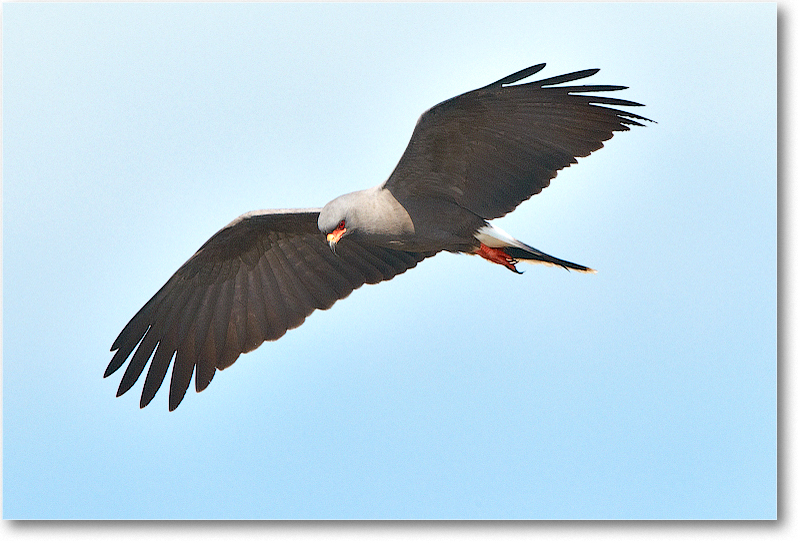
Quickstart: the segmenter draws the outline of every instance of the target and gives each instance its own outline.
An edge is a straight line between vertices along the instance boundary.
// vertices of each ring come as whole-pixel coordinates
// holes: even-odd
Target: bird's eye
[[[339,226],[336,228],[340,230],[345,228],[345,221],[343,220],[341,220],[338,225]]]

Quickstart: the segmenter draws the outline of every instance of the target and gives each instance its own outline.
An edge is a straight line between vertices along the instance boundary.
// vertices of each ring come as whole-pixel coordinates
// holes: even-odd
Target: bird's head
[[[337,244],[344,235],[352,235],[357,229],[358,215],[355,211],[356,203],[358,199],[357,193],[350,193],[338,197],[330,202],[322,209],[318,218],[318,227],[321,232],[326,235],[327,241],[333,251]]]
[[[381,184],[375,187],[342,195],[329,202],[321,211],[318,218],[318,228],[326,236],[331,249],[335,249],[336,245],[344,236],[352,240],[373,245],[395,247],[402,241],[414,236],[415,230],[413,222],[407,211],[395,198],[389,190],[385,190]]]

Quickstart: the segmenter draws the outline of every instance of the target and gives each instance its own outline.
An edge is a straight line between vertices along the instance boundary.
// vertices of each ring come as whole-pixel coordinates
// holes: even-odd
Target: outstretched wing
[[[334,254],[317,228],[318,210],[255,211],[241,216],[215,234],[185,263],[127,324],[112,345],[113,357],[105,372],[105,378],[118,370],[133,352],[117,392],[118,396],[129,390],[150,362],[140,402],[142,408],[150,402],[162,384],[174,355],[169,395],[169,409],[174,410],[182,400],[194,373],[197,392],[206,389],[217,369],[226,369],[243,353],[253,350],[265,341],[275,340],[299,325],[316,309],[327,309],[365,283],[372,284],[387,280],[415,266],[428,255],[418,254],[359,244],[348,239],[341,240]]]
[[[582,94],[592,92],[621,90],[627,87],[604,85],[555,86],[594,75],[599,69],[585,70],[529,83],[511,85],[545,68],[543,63],[506,77],[482,88],[463,94],[434,106],[420,117],[405,152],[385,185],[398,199],[410,197],[441,199],[452,201],[486,219],[503,216],[522,202],[546,187],[559,171],[603,146],[603,141],[610,139],[615,131],[621,131],[650,119],[606,106],[637,106],[641,104],[622,99]]]

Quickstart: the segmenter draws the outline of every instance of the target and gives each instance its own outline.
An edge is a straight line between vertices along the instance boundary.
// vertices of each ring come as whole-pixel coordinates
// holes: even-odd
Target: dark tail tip
[[[532,248],[528,250],[517,247],[508,247],[504,250],[514,259],[519,260],[531,261],[548,265],[553,265],[562,267],[568,270],[572,270],[584,273],[597,273],[594,269],[578,264],[557,258]]]

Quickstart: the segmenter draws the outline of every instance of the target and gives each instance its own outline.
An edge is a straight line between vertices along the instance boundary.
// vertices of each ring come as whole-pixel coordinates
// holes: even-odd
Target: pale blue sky
[[[3,513],[9,518],[772,518],[776,517],[776,10],[773,4],[183,5],[12,4],[3,6]],[[540,250],[598,269],[594,276],[529,265],[521,277],[472,256],[440,255],[386,284],[365,287],[280,339],[242,357],[199,395],[191,391],[176,412],[168,413],[165,386],[146,410],[137,408],[141,383],[120,399],[113,398],[121,375],[102,380],[112,341],[131,316],[208,237],[239,214],[253,209],[320,206],[338,194],[377,184],[392,171],[422,110],[535,63],[548,62],[542,78],[585,68],[602,68],[589,82],[630,86],[617,95],[647,104],[635,111],[659,122],[617,135],[599,152],[558,175],[550,187],[497,224]]]

